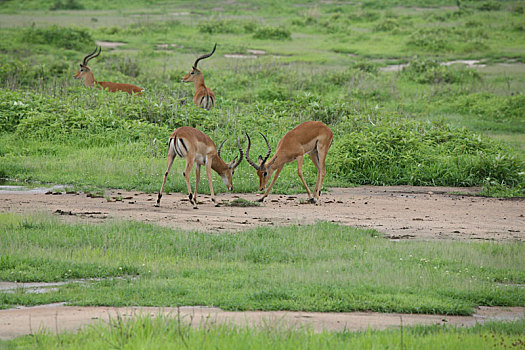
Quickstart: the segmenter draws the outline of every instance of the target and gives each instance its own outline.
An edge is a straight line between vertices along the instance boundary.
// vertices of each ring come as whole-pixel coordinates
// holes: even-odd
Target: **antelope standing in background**
[[[271,148],[266,137],[261,133],[268,147],[268,151],[264,159],[260,155],[257,164],[250,160],[249,153],[251,142],[249,135],[247,133],[248,145],[246,152],[246,159],[250,165],[256,169],[260,182],[259,191],[264,190],[271,175],[275,171],[274,177],[263,196],[257,201],[262,202],[266,198],[279,175],[284,165],[297,159],[298,174],[308,194],[310,203],[317,203],[320,195],[323,181],[326,173],[325,168],[325,160],[333,138],[333,133],[330,128],[323,123],[318,121],[309,121],[299,125],[290,131],[282,138],[278,144],[275,155],[267,161],[271,153]],[[303,159],[304,154],[308,154],[318,171],[316,184],[313,196],[304,179],[302,171]]]
[[[223,180],[229,191],[233,190],[232,178],[235,168],[241,163],[243,156],[243,151],[240,144],[239,139],[237,139],[238,148],[240,153],[240,159],[235,159],[231,163],[226,163],[220,158],[220,153],[225,141],[223,141],[217,150],[215,145],[211,138],[202,132],[194,128],[188,127],[180,127],[173,132],[169,139],[169,148],[167,164],[167,169],[164,175],[163,182],[158,197],[157,202],[155,206],[160,206],[160,201],[165,183],[169,172],[175,157],[178,156],[186,159],[186,167],[183,173],[187,186],[190,201],[197,210],[197,189],[200,178],[200,167],[205,164],[207,173],[212,202],[216,203],[212,182],[212,176],[211,169],[219,174]],[[196,166],[195,169],[196,179],[195,190],[192,194],[189,178],[194,162]]]
[[[215,96],[211,89],[207,88],[204,83],[204,78],[202,73],[197,67],[198,62],[201,60],[212,56],[215,51],[217,43],[216,43],[211,53],[203,55],[197,58],[193,65],[192,70],[188,73],[182,78],[182,82],[194,82],[195,93],[193,97],[193,102],[194,104],[207,110],[210,110],[215,104]]]
[[[101,51],[101,47],[96,47],[94,51],[90,54],[85,57],[83,61],[80,65],[80,69],[74,76],[75,79],[83,79],[86,86],[91,87],[96,85],[102,89],[106,89],[111,92],[115,92],[119,91],[126,92],[129,94],[142,94],[143,89],[134,85],[130,84],[115,83],[111,82],[101,81],[96,81],[90,67],[87,66],[87,63],[93,58],[98,57]]]

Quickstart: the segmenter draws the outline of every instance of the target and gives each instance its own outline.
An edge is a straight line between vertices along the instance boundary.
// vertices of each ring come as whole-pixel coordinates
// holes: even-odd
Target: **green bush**
[[[445,83],[459,83],[482,79],[476,70],[465,68],[458,68],[442,65],[436,59],[423,59],[415,56],[410,62],[408,66],[403,68],[402,73],[407,79],[420,83],[426,84]]]
[[[83,28],[61,27],[54,25],[49,27],[41,28],[31,27],[27,28],[22,31],[22,40],[29,44],[39,44],[46,45],[50,44],[55,46],[55,47],[82,51],[87,47],[93,47],[95,43],[89,31]]]
[[[521,93],[513,96],[499,96],[487,93],[478,93],[474,94],[459,96],[451,102],[455,110],[461,113],[475,115],[480,118],[504,123],[513,121],[522,123],[523,126],[521,130],[525,133],[525,94]]]
[[[503,156],[507,152],[491,140],[485,140],[464,129],[455,130],[441,124],[422,125],[410,120],[397,119],[393,117],[380,120],[374,125],[364,125],[351,132],[339,133],[335,138],[328,160],[331,171],[339,178],[353,183],[383,185],[389,184],[470,186],[483,184],[487,177],[496,181],[516,185],[523,181],[522,171],[525,165],[514,157]],[[341,126],[338,130],[350,130]]]
[[[67,0],[63,1],[59,0],[56,0],[50,7],[51,12],[52,11],[59,10],[80,10],[84,9],[84,6],[80,3],[79,3],[75,0]]]
[[[501,8],[501,3],[496,1],[485,1],[485,2],[481,4],[478,8],[482,11],[499,11]]]
[[[291,40],[291,32],[285,28],[281,27],[274,27],[266,26],[257,29],[253,35],[253,38],[258,39],[281,40]]]

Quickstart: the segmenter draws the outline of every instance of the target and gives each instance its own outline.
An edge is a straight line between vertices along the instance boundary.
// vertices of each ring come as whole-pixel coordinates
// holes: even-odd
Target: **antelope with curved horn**
[[[210,110],[215,104],[215,96],[211,89],[207,88],[204,83],[204,78],[202,73],[197,67],[198,62],[201,60],[212,56],[215,51],[217,43],[215,45],[211,53],[203,55],[197,58],[193,65],[192,70],[185,75],[182,79],[182,82],[194,82],[195,93],[193,97],[193,103],[198,106],[207,110]]]
[[[103,89],[106,89],[111,92],[115,92],[119,91],[126,92],[129,94],[142,94],[143,89],[134,85],[130,84],[115,83],[111,82],[103,81],[96,81],[94,77],[93,73],[91,69],[87,64],[92,58],[98,57],[101,51],[101,47],[96,47],[94,51],[90,54],[86,56],[83,61],[80,65],[80,69],[74,76],[75,79],[83,79],[86,86],[90,87],[97,86]]]
[[[323,123],[318,121],[309,121],[299,125],[287,133],[278,143],[276,152],[273,157],[268,160],[271,153],[271,148],[266,137],[261,133],[268,147],[268,151],[264,159],[260,155],[258,159],[258,164],[254,163],[249,157],[249,153],[251,142],[249,135],[247,133],[248,145],[245,156],[249,164],[256,169],[260,182],[259,190],[262,191],[266,188],[264,195],[258,201],[262,202],[266,198],[285,164],[297,159],[298,174],[308,194],[309,201],[313,203],[317,203],[320,195],[323,181],[326,173],[325,168],[325,160],[333,138],[333,133],[329,127]],[[307,153],[318,170],[317,180],[313,196],[304,179],[302,171],[303,157]],[[275,174],[269,186],[267,186],[268,181],[274,171]]]
[[[224,140],[217,150],[215,145],[211,138],[202,132],[194,128],[188,127],[180,127],[173,132],[169,139],[169,148],[167,164],[167,169],[164,175],[163,182],[158,197],[157,202],[155,206],[160,206],[160,201],[166,180],[171,167],[176,156],[186,159],[186,167],[183,173],[187,186],[189,198],[195,209],[197,209],[197,189],[200,178],[200,168],[203,164],[206,168],[212,201],[216,204],[212,181],[212,176],[211,169],[219,174],[230,192],[233,190],[232,178],[235,168],[241,163],[243,156],[243,151],[240,144],[239,139],[237,139],[238,148],[240,153],[239,159],[235,159],[229,163],[225,163],[220,156],[221,149],[225,142]],[[196,178],[195,191],[192,193],[189,181],[190,173],[195,162],[195,170]]]

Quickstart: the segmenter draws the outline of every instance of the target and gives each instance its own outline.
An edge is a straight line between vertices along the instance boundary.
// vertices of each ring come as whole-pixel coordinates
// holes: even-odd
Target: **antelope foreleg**
[[[303,156],[299,156],[298,158],[297,156],[297,165],[298,175],[304,186],[307,192],[309,200],[312,201],[312,200],[315,202],[312,197],[312,194],[304,179],[302,170],[303,162],[304,159]]]
[[[264,200],[268,195],[270,191],[278,177],[282,169],[282,167],[278,169],[277,169],[275,173],[274,177],[272,180],[272,181],[266,190],[263,196],[257,201],[262,202],[264,201]]]
[[[172,149],[171,144],[173,139],[170,139],[169,146],[169,150],[167,164],[167,169],[164,175],[163,180],[160,191],[159,192],[157,202],[155,206],[158,207],[160,206],[160,202],[162,195],[163,189],[165,185],[167,178],[169,172],[175,158],[176,154]]]

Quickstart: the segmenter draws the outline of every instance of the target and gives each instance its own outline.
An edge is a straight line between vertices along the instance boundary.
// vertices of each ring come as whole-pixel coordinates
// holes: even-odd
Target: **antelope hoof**
[[[153,206],[156,207],[160,207],[160,203],[157,203]]]
[[[194,204],[193,209],[198,209],[198,207],[199,206],[195,205]]]
[[[216,202],[215,207],[220,207],[221,206],[218,202],[217,204]]]
[[[313,198],[309,198],[308,202],[314,204],[318,203],[317,202],[317,199],[316,199],[312,197]]]
[[[258,198],[257,202],[263,202],[265,198],[266,197],[263,197],[259,199]]]

